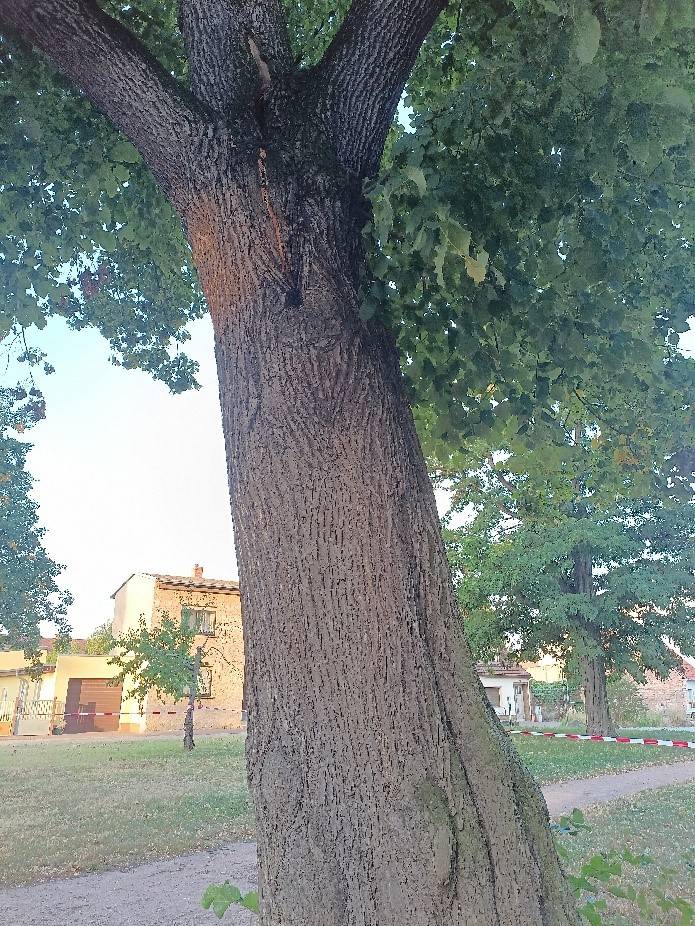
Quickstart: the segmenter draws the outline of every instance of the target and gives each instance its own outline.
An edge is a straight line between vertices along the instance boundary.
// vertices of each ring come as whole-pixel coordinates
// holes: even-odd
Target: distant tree
[[[184,724],[184,748],[194,749],[194,712],[196,700],[207,684],[209,668],[205,661],[207,655],[212,655],[231,666],[230,662],[220,646],[229,632],[229,627],[217,621],[214,638],[209,636],[200,643],[200,627],[192,626],[184,617],[179,623],[165,613],[155,627],[150,629],[142,616],[137,627],[116,638],[111,637],[111,650],[116,649],[109,662],[121,669],[113,682],[127,685],[127,695],[136,698],[141,708],[148,693],[153,690],[160,699],[169,697],[176,701],[186,698],[188,703]]]
[[[548,651],[579,666],[585,693],[588,732],[607,734],[613,731],[606,685],[607,672],[626,673],[643,683],[647,669],[664,677],[678,662],[666,641],[673,641],[687,654],[695,654],[695,609],[691,600],[695,567],[695,506],[693,499],[691,466],[679,470],[680,454],[675,453],[658,464],[657,439],[643,440],[639,450],[590,428],[574,431],[564,443],[546,446],[542,451],[489,454],[476,468],[452,477],[458,510],[474,501],[476,516],[470,525],[447,532],[449,554],[458,578],[458,591],[468,634],[475,651],[486,656],[513,638],[520,656],[531,660]]]
[[[37,504],[32,496],[34,481],[27,468],[27,455],[32,446],[13,435],[22,433],[43,415],[43,403],[37,390],[35,396],[21,385],[14,388],[0,390],[0,640],[4,649],[23,649],[27,655],[38,656],[42,621],[54,626],[60,637],[70,633],[66,615],[73,598],[57,584],[62,568],[50,558],[44,545],[45,529],[40,525]]]
[[[65,632],[56,636],[53,640],[52,644],[45,654],[44,661],[50,665],[55,665],[60,655],[67,654],[78,654],[82,651],[80,647],[72,638],[69,632]]]
[[[87,638],[85,646],[85,652],[89,655],[102,655],[109,654],[115,645],[115,639],[112,632],[112,620],[107,620],[96,628]]]

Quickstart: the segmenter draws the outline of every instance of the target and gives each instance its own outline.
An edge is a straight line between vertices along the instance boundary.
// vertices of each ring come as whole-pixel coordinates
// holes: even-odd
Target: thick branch
[[[196,118],[183,92],[175,81],[130,32],[102,11],[90,0],[0,0],[0,24],[8,26],[22,38],[44,52],[54,65],[84,91],[87,96],[136,146],[164,189],[169,192],[183,179],[186,142]]]
[[[249,39],[257,48],[273,79],[283,76],[291,63],[291,59],[284,13],[278,0],[245,0],[235,3],[224,0],[180,0],[180,21],[190,67],[192,91],[206,106],[225,117],[243,107],[258,89],[259,71],[250,51]]]
[[[327,121],[342,165],[359,176],[367,176],[376,172],[387,132],[420,47],[448,0],[353,0],[352,6],[317,70],[317,85],[325,95]]]

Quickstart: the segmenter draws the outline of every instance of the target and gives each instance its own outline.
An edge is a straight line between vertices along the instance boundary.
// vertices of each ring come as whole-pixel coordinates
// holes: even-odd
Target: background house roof
[[[530,673],[520,666],[516,665],[489,664],[479,663],[475,667],[476,671],[479,676],[513,678],[525,680],[530,680],[532,677]]]
[[[55,648],[57,637],[44,637],[40,637],[39,649],[46,652],[50,652]],[[83,653],[85,652],[87,640],[82,638],[73,638],[71,637],[69,642],[72,651],[78,653]]]
[[[239,580],[232,580],[208,578],[204,578],[202,566],[195,564],[191,576],[184,576],[144,572],[131,574],[114,592],[111,596],[112,600],[124,586],[137,574],[154,578],[160,588],[175,588],[196,591],[223,592],[232,592],[239,591]]]
[[[179,576],[160,574],[154,574],[154,577],[160,587],[173,588],[183,588],[193,590],[220,591],[239,591],[239,582],[234,580],[214,579],[208,579],[189,576]]]

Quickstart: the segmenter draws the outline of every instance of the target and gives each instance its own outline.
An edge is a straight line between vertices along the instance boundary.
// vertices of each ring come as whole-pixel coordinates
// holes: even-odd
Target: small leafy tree
[[[191,751],[194,747],[193,730],[193,715],[195,699],[200,681],[204,646],[193,648],[196,634],[195,629],[179,623],[164,615],[158,627],[148,629],[144,616],[140,618],[138,626],[117,638],[114,644],[121,650],[109,661],[120,668],[119,674],[114,678],[113,683],[127,684],[129,696],[136,698],[141,708],[149,692],[154,691],[159,698],[171,697],[176,701],[188,696],[188,707],[184,723],[184,748]]]
[[[112,624],[111,620],[107,620],[96,628],[88,637],[85,646],[85,652],[89,655],[104,655],[109,654],[114,647],[115,641],[112,630]]]
[[[624,726],[638,723],[647,713],[647,706],[639,687],[631,677],[624,675],[614,675],[608,678],[607,691],[611,715],[617,724]]]

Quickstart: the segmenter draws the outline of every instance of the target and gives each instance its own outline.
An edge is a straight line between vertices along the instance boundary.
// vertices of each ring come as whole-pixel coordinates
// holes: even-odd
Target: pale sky
[[[57,372],[41,381],[47,404],[47,417],[26,435],[34,444],[28,464],[37,481],[34,494],[40,505],[40,518],[47,531],[45,542],[50,555],[66,567],[61,580],[76,599],[69,615],[75,636],[82,637],[112,616],[111,594],[132,572],[157,572],[186,575],[200,562],[209,578],[237,578],[210,320],[207,316],[190,327],[193,335],[186,351],[200,362],[200,390],[175,396],[145,373],[124,370],[109,364],[107,343],[95,330],[70,331],[61,319],[53,319],[35,343],[46,351]],[[695,330],[682,340],[689,352],[695,350]],[[440,510],[446,508],[446,496],[439,495]]]
[[[106,341],[94,330],[70,331],[60,319],[53,320],[37,341],[56,368],[56,373],[40,381],[47,401],[47,417],[26,434],[34,445],[28,464],[37,481],[34,495],[40,505],[40,519],[47,529],[46,546],[50,555],[66,567],[61,580],[76,599],[69,615],[75,636],[83,636],[112,616],[111,594],[131,573],[142,571],[188,575],[196,562],[203,565],[206,577],[237,578],[210,320],[206,317],[193,325],[187,353],[199,360],[201,389],[176,396],[146,374],[110,365]]]

